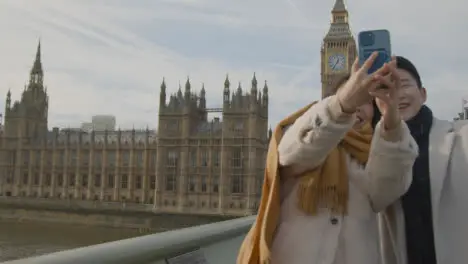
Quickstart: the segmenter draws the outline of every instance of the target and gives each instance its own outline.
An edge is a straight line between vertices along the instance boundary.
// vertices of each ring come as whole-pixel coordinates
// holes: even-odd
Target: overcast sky
[[[34,59],[38,38],[41,39],[45,80],[50,97],[49,126],[72,127],[89,120],[93,114],[114,114],[120,127],[157,127],[159,88],[162,78],[166,78],[169,93],[177,91],[179,80],[183,84],[189,74],[194,89],[199,90],[203,81],[207,92],[208,106],[215,107],[221,105],[223,82],[227,72],[235,87],[239,81],[247,90],[254,71],[261,85],[266,78],[270,88],[270,123],[275,124],[284,116],[320,96],[320,45],[329,25],[333,0],[138,0],[0,0],[0,106],[3,110],[6,92],[10,87],[14,100],[19,99]],[[428,104],[439,118],[450,119],[462,108],[462,97],[468,96],[468,54],[465,49],[468,42],[468,18],[466,14],[467,2],[460,0],[404,0],[382,1],[354,0],[347,2],[352,30],[356,33],[363,29],[386,28],[391,32],[394,53],[408,57],[417,65],[429,94]]]

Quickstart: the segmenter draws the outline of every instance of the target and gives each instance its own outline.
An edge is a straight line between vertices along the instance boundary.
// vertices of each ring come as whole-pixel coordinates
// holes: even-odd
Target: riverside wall
[[[233,217],[214,215],[199,215],[179,213],[161,213],[154,209],[152,205],[140,204],[131,204],[107,202],[101,202],[77,200],[70,200],[6,197],[0,197],[0,220],[20,222],[26,221],[31,222],[39,222],[60,223],[123,228],[134,228],[139,229],[145,232],[158,232],[205,224],[232,219]]]

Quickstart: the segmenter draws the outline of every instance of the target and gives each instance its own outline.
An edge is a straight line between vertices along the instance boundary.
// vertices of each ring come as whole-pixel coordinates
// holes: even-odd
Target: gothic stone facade
[[[255,213],[260,197],[268,138],[267,132],[268,116],[268,89],[266,82],[262,92],[258,91],[256,76],[252,80],[252,86],[249,94],[244,93],[240,87],[230,96],[230,83],[226,77],[223,93],[223,107],[219,109],[207,108],[204,86],[198,96],[192,92],[190,81],[186,82],[184,94],[180,88],[177,93],[166,98],[166,84],[164,80],[161,86],[158,133],[149,130],[107,131],[97,131],[85,132],[54,128],[48,131],[48,105],[49,99],[46,88],[43,84],[43,71],[39,44],[29,80],[20,100],[12,104],[11,93],[7,94],[1,143],[0,195],[6,197],[32,197],[58,200],[89,200],[99,202],[129,203],[153,205],[155,212],[167,212],[209,214],[242,215]],[[208,112],[222,112],[222,120],[207,121]]]
[[[252,80],[250,93],[245,94],[240,86],[231,95],[230,82],[227,76],[224,84],[222,108],[207,108],[204,86],[198,95],[194,93],[188,79],[183,92],[180,86],[178,92],[170,96],[167,104],[166,84],[164,80],[161,85],[159,119],[157,166],[156,170],[158,175],[164,175],[163,185],[157,185],[161,192],[162,206],[173,206],[195,211],[208,207],[221,214],[248,214],[256,212],[260,198],[268,140],[268,88],[265,82],[262,92],[258,91],[255,74]],[[222,119],[216,118],[209,122],[207,117],[209,112],[217,112],[222,114]]]

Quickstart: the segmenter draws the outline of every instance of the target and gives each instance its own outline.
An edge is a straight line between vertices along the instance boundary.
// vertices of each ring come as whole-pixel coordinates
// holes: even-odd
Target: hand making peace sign
[[[385,129],[391,130],[397,128],[401,123],[401,118],[399,108],[399,99],[398,90],[400,89],[401,83],[399,75],[397,71],[397,65],[394,57],[391,62],[387,64],[389,72],[386,76],[382,76],[378,75],[376,78],[380,84],[379,86],[373,87],[369,90],[370,95],[372,95],[378,102],[380,106],[382,114],[382,121],[384,125]]]
[[[373,64],[379,53],[374,52],[363,64],[360,68],[358,60],[357,58],[352,66],[350,78],[337,92],[337,96],[344,112],[350,113],[354,113],[358,107],[371,101],[373,98],[369,92],[375,90],[380,85],[378,76],[386,76],[389,72],[389,68],[387,64],[372,74],[368,74],[368,70]]]
[[[385,109],[382,114],[382,118],[386,129],[392,129],[399,125],[401,121],[400,114],[398,108],[399,100],[397,91],[400,86],[400,80],[396,68],[396,60],[393,58],[391,62],[386,64],[372,74],[368,74],[368,70],[373,64],[379,53],[374,52],[364,63],[360,68],[357,58],[353,65],[349,80],[344,84],[342,88],[337,91],[337,96],[344,112],[350,113],[354,113],[358,107],[376,98],[383,104]]]

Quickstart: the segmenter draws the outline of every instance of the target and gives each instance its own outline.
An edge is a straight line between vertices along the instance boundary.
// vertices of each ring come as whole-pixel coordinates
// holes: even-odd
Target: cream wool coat
[[[412,166],[418,153],[417,146],[405,123],[402,123],[400,131],[393,131],[399,141],[393,142],[386,141],[382,137],[383,132],[378,124],[373,139],[369,161],[365,168],[348,157],[350,188],[348,209],[349,213],[346,217],[331,214],[325,209],[316,216],[308,216],[298,209],[297,198],[297,181],[296,176],[307,170],[313,169],[323,161],[329,152],[344,136],[354,123],[356,118],[342,113],[336,98],[332,96],[314,105],[290,127],[286,131],[278,147],[280,165],[284,166],[281,172],[282,196],[280,220],[276,232],[271,251],[272,253],[271,264],[380,264],[380,256],[377,217],[376,213],[393,203],[408,189],[412,179]]]
[[[456,123],[434,119],[430,134],[429,156],[433,221],[437,262],[441,264],[468,264],[468,122],[460,121]],[[397,201],[386,209],[384,213],[380,214],[379,221],[382,237],[382,245],[384,260],[384,264],[409,264],[406,260],[406,248],[404,218],[400,201]]]

